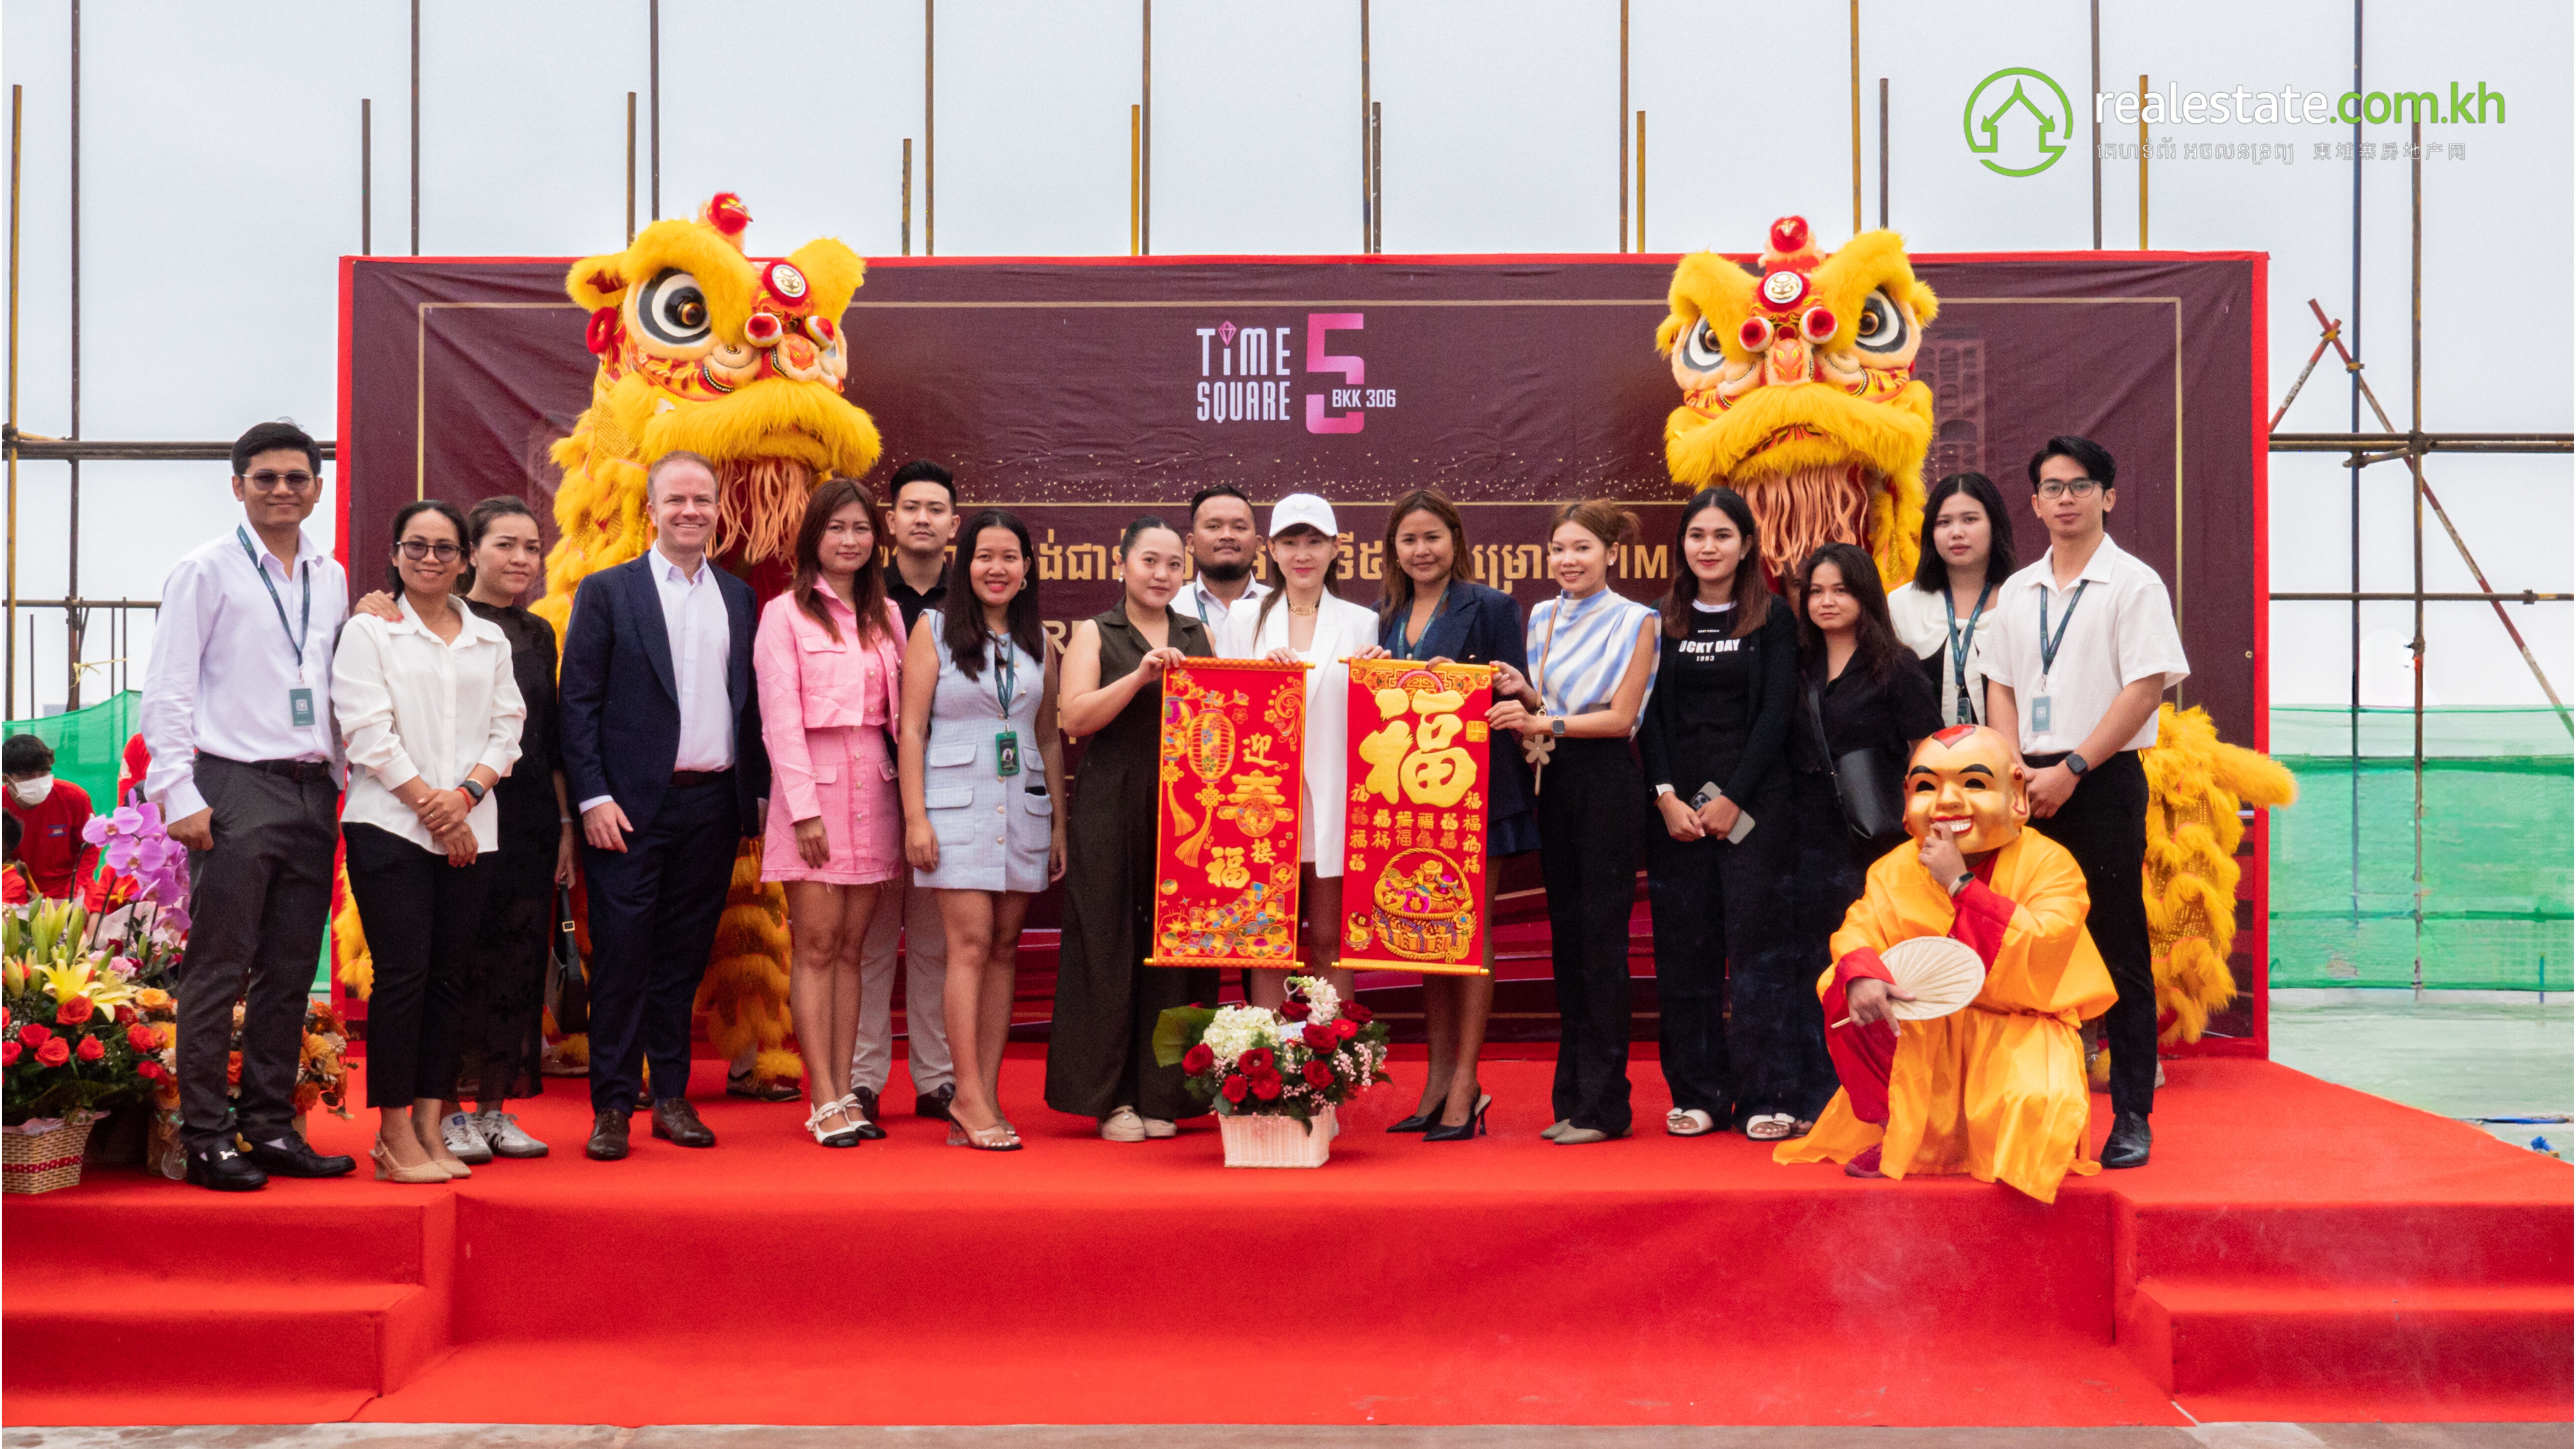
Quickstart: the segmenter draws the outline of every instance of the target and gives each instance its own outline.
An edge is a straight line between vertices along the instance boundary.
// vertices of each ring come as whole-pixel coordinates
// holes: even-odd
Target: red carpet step
[[[520,1110],[552,1158],[491,1164],[455,1186],[289,1182],[233,1198],[109,1171],[72,1191],[0,1204],[0,1374],[11,1424],[313,1421],[792,1424],[1049,1422],[2175,1424],[2212,1419],[2563,1420],[2571,1417],[2570,1168],[2461,1126],[2255,1061],[2173,1062],[2151,1167],[2072,1182],[2053,1207],[1967,1179],[1862,1182],[1825,1167],[1780,1168],[1744,1138],[1668,1139],[1654,1064],[1636,1063],[1638,1136],[1582,1149],[1545,1143],[1547,1061],[1489,1062],[1494,1136],[1451,1146],[1383,1133],[1413,1092],[1384,1089],[1358,1107],[1321,1172],[1227,1172],[1208,1123],[1167,1142],[1111,1145],[1038,1104],[1038,1061],[1011,1061],[1004,1101],[1030,1143],[1017,1155],[944,1148],[940,1125],[893,1115],[890,1141],[826,1152],[798,1131],[802,1107],[726,1100],[704,1066],[699,1104],[723,1145],[693,1153],[637,1135],[627,1163],[582,1160],[588,1109],[570,1081]],[[324,1150],[362,1151],[362,1124],[324,1122]],[[138,1398],[135,1362],[164,1377]]]

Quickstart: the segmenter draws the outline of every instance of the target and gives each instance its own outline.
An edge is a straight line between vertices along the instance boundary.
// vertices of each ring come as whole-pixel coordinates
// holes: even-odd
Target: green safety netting
[[[2576,941],[2571,925],[2571,855],[2576,849],[2576,768],[2571,765],[2569,727],[2547,709],[2443,709],[2426,711],[2421,929],[2415,899],[2413,713],[2399,708],[2361,711],[2359,757],[2352,755],[2352,717],[2342,708],[2282,708],[2272,712],[2272,752],[2298,777],[2300,800],[2272,816],[2269,976],[2274,987],[2405,987],[2415,984],[2419,952],[2424,988],[2567,991]]]
[[[33,734],[45,740],[55,752],[55,776],[76,783],[89,795],[95,809],[103,812],[115,808],[114,795],[125,747],[137,728],[138,691],[125,691],[99,704],[68,712],[34,719],[8,721],[1,729],[8,735]]]

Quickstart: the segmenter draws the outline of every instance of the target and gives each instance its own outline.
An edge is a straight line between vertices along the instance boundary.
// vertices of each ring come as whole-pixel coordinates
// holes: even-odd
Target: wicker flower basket
[[[80,1180],[87,1140],[96,1118],[78,1113],[38,1132],[26,1130],[35,1124],[0,1127],[0,1192],[34,1194],[76,1186]]]
[[[1335,1109],[1328,1104],[1306,1124],[1292,1117],[1275,1115],[1228,1115],[1219,1118],[1226,1167],[1250,1168],[1318,1168],[1327,1162],[1332,1139],[1339,1134]]]

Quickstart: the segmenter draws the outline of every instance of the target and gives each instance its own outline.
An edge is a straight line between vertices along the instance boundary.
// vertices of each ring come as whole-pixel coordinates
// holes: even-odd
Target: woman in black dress
[[[459,1080],[442,1129],[450,1150],[466,1162],[547,1155],[548,1147],[522,1131],[505,1101],[539,1095],[544,997],[550,949],[557,927],[556,889],[570,884],[576,864],[575,832],[558,750],[557,641],[552,627],[516,602],[543,578],[543,546],[537,521],[521,499],[504,496],[482,500],[468,514],[471,571],[466,606],[498,626],[511,643],[516,681],[527,707],[520,759],[492,792],[498,803],[500,844],[480,933],[463,986]],[[465,1100],[477,1101],[477,1112],[460,1110]]]
[[[1086,738],[1069,805],[1065,908],[1054,1017],[1046,1068],[1045,1101],[1056,1111],[1094,1118],[1104,1140],[1129,1143],[1175,1136],[1177,1120],[1209,1111],[1189,1097],[1180,1068],[1158,1066],[1152,1039],[1163,1009],[1216,999],[1217,971],[1146,966],[1151,953],[1163,671],[1187,658],[1212,656],[1208,633],[1199,620],[1166,607],[1182,582],[1185,549],[1179,531],[1150,514],[1126,527],[1116,555],[1125,593],[1118,605],[1076,626],[1064,655],[1060,717],[1064,734]]]
[[[1880,750],[1892,802],[1902,801],[1895,785],[1916,743],[1943,727],[1935,687],[1894,633],[1875,561],[1855,544],[1832,543],[1817,549],[1802,566],[1799,583],[1801,666],[1800,718],[1788,737],[1797,823],[1796,866],[1801,961],[1805,970],[1819,973],[1830,961],[1830,937],[1862,890],[1868,865],[1908,840],[1897,803],[1893,830],[1865,839],[1850,829],[1834,775],[1835,762],[1858,750]],[[1746,1122],[1747,1135],[1766,1141],[1803,1133],[1839,1086],[1823,1043],[1821,1011],[1810,988],[1800,1032],[1801,1091],[1793,1107]]]

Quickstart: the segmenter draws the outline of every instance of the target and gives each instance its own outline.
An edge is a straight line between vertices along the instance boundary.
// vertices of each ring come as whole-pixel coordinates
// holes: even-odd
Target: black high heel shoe
[[[1439,1125],[1440,1111],[1421,1111],[1389,1125],[1385,1130],[1391,1134],[1413,1133],[1419,1134]]]
[[[1481,1094],[1468,1120],[1454,1126],[1436,1123],[1423,1133],[1423,1142],[1465,1141],[1486,1134],[1486,1113],[1492,1102],[1491,1094]]]

